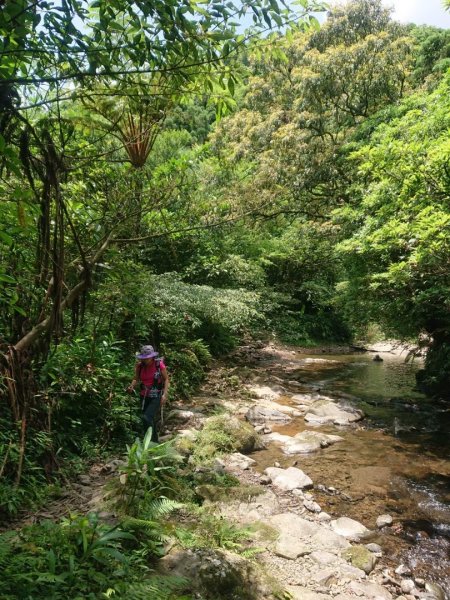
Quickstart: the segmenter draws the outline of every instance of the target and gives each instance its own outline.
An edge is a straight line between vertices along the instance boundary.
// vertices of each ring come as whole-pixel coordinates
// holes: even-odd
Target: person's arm
[[[131,383],[127,389],[127,391],[131,393],[132,391],[133,393],[134,389],[139,381],[139,363],[137,363],[135,367],[135,376]]]
[[[166,368],[165,368],[161,370],[161,374],[163,381],[163,392],[161,398],[161,404],[165,404],[168,398],[168,392],[170,384],[168,373]]]

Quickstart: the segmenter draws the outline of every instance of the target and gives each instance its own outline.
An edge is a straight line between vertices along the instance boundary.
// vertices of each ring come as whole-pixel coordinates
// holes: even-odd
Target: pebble
[[[414,579],[416,586],[423,588],[425,587],[425,580],[421,578],[414,578]]]

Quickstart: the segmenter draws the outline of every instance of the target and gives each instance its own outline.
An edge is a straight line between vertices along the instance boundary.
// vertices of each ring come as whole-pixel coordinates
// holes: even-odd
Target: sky
[[[393,6],[394,10],[393,17],[397,20],[403,23],[407,23],[426,24],[444,28],[450,28],[450,12],[444,9],[441,0],[383,0],[384,4],[389,7]]]

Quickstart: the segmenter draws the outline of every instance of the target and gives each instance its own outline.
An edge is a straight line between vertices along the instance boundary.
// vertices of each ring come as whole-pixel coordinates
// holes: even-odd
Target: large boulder
[[[308,422],[320,424],[329,423],[333,423],[337,425],[347,425],[359,421],[364,417],[364,412],[349,406],[342,407],[330,399],[324,397],[311,405],[306,412],[305,419]]]
[[[274,486],[279,489],[285,491],[291,491],[295,489],[300,489],[311,488],[313,484],[312,480],[301,470],[294,467],[290,467],[286,469],[283,469],[275,467],[270,467],[265,469],[264,473],[269,476]]]
[[[268,435],[266,439],[281,444],[282,452],[288,455],[309,453],[314,452],[342,440],[342,437],[335,435],[330,435],[320,432],[306,430],[299,433],[292,437],[283,435],[278,433],[272,433]]]
[[[245,417],[248,421],[254,424],[260,423],[264,423],[268,421],[285,423],[290,421],[291,417],[287,414],[278,409],[274,408],[267,408],[263,406],[254,406],[249,409],[246,414]]]
[[[365,527],[364,525],[357,521],[347,517],[341,517],[337,519],[330,522],[333,531],[349,540],[356,541],[366,537],[370,534],[370,530]]]
[[[345,538],[335,533],[325,526],[302,518],[294,513],[282,513],[268,517],[267,522],[279,532],[279,536],[274,546],[274,552],[284,557],[293,559],[301,555],[308,554],[314,551],[323,550],[337,554],[341,551],[349,548],[350,544]]]
[[[255,563],[231,552],[208,549],[194,550],[177,550],[171,552],[160,560],[159,566],[163,573],[186,578],[189,582],[189,592],[201,595],[206,600],[256,600],[271,596],[271,587]]]

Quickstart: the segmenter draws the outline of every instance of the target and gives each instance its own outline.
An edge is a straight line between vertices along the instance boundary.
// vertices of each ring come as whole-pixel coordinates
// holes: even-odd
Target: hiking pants
[[[144,436],[149,427],[152,427],[152,435],[151,440],[154,442],[158,442],[158,430],[160,425],[161,417],[160,407],[161,401],[161,392],[159,392],[154,397],[150,396],[143,398],[142,413],[144,432]]]

